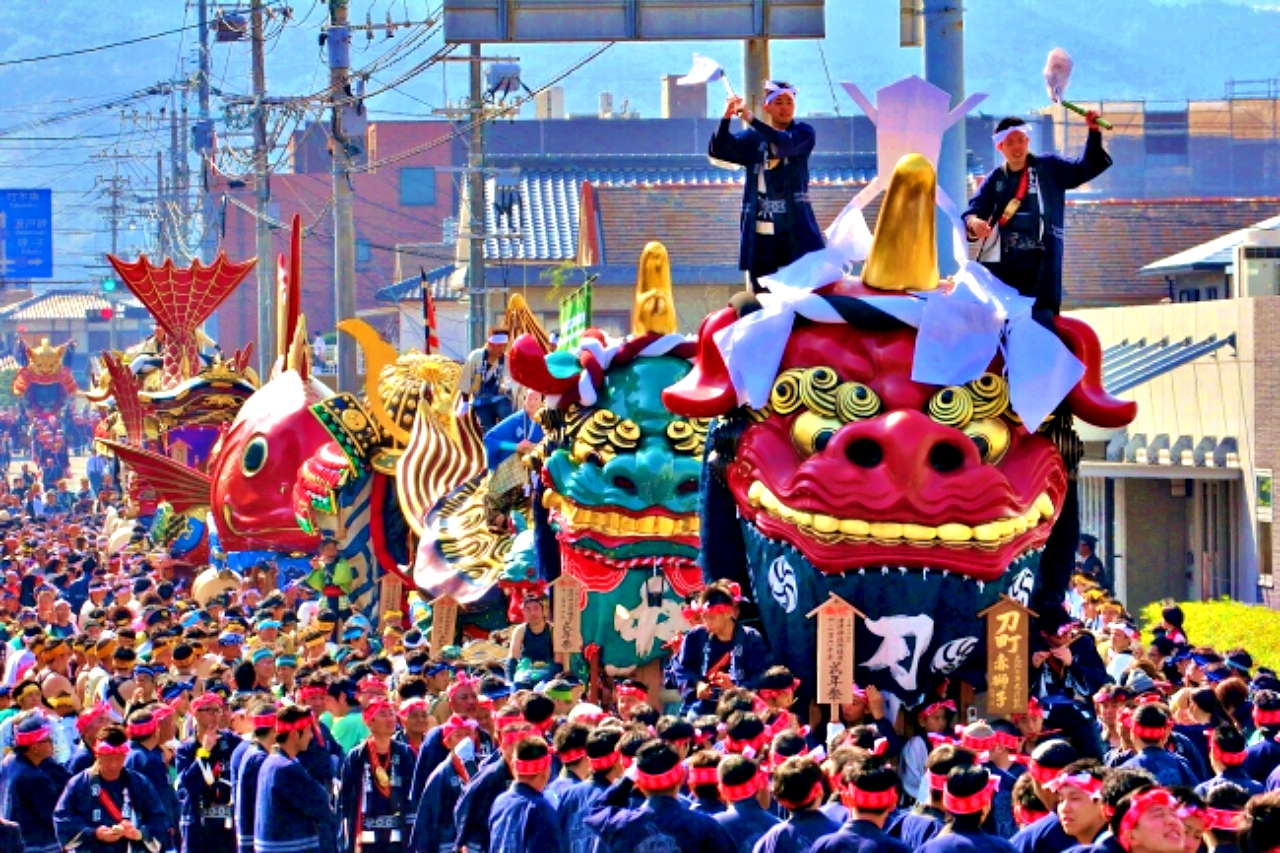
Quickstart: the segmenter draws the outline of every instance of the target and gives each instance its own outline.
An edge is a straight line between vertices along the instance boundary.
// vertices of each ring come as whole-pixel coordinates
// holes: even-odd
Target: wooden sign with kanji
[[[379,612],[379,623],[384,614],[389,610],[394,611],[400,610],[403,592],[403,580],[393,573],[387,572],[382,577],[380,581]]]
[[[822,704],[838,705],[849,701],[855,682],[855,620],[861,613],[850,604],[832,592],[827,601],[807,614],[806,618],[817,617],[817,680],[816,701]]]
[[[566,572],[550,584],[552,592],[552,610],[551,615],[553,652],[559,655],[581,652],[583,648],[580,601],[582,582]]]
[[[987,628],[987,694],[986,713],[990,716],[1006,716],[1027,711],[1029,696],[1029,651],[1028,647],[1030,622],[1038,615],[1009,595],[1003,595],[996,603],[978,614],[986,618]]]
[[[430,645],[431,655],[435,658],[439,658],[442,654],[444,648],[453,644],[456,634],[459,603],[451,596],[446,594],[432,601],[432,624],[430,636]]]

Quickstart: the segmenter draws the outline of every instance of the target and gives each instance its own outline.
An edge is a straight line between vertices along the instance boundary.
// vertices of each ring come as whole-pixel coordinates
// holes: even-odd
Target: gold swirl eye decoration
[[[943,425],[964,429],[974,417],[974,400],[969,390],[961,386],[949,386],[938,391],[931,398],[928,405],[928,416]]]
[[[603,428],[612,428],[618,421],[618,416],[612,410],[601,408],[594,411],[592,415],[592,421],[597,425]]]
[[[783,416],[793,413],[805,405],[802,395],[802,390],[804,378],[804,370],[790,369],[777,376],[770,397],[770,406],[776,414]]]
[[[836,391],[841,382],[835,371],[827,367],[815,367],[805,371],[801,387],[801,397],[806,407],[812,411],[829,418],[834,417],[836,413]]]
[[[608,432],[607,439],[611,445],[620,450],[634,450],[638,445],[641,434],[639,426],[632,421],[624,419],[620,421]]]
[[[666,428],[666,434],[674,450],[681,453],[700,456],[705,440],[705,431],[700,433],[692,422],[684,420],[671,421]]]
[[[1001,416],[1009,406],[1009,395],[1007,383],[1002,377],[992,373],[984,373],[981,377],[967,384],[973,398],[973,419],[979,420]]]
[[[862,383],[854,382],[845,382],[840,385],[836,393],[836,402],[835,413],[841,421],[846,423],[870,418],[878,414],[881,408],[881,402],[876,392]]]
[[[801,455],[808,457],[823,451],[843,424],[834,418],[829,418],[812,411],[805,411],[792,423],[791,436],[793,445]]]
[[[963,430],[975,443],[984,463],[994,465],[1000,462],[1008,450],[1011,442],[1010,427],[998,417],[971,421]]]

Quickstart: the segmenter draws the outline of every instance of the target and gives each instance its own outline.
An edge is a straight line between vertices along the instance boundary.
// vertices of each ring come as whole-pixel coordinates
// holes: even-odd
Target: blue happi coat
[[[35,765],[23,755],[11,754],[0,763],[0,816],[17,824],[21,829],[25,849],[31,853],[58,853],[62,850],[55,833],[53,815],[56,805],[71,775],[51,758]]]
[[[179,825],[183,853],[232,853],[236,848],[230,765],[236,743],[234,737],[228,731],[215,744],[208,758],[198,757],[199,745],[194,739],[181,744],[175,755],[175,763],[180,820]]]
[[[388,851],[401,849],[408,840],[417,812],[409,807],[408,792],[415,760],[412,750],[405,744],[391,741],[388,755],[380,758],[388,772],[390,797],[385,796],[374,783],[369,757],[370,742],[366,741],[349,751],[342,767],[339,812],[341,824],[339,849],[345,853],[356,853],[358,841],[363,848]]]
[[[446,761],[438,766],[427,781],[424,791],[417,801],[417,809],[410,837],[409,850],[413,853],[453,853],[455,846],[456,827],[454,816],[457,803],[465,784],[463,775],[452,761]]]
[[[848,821],[834,833],[821,838],[812,848],[811,853],[908,853],[908,848],[900,841],[887,835],[882,829],[865,820]]]
[[[96,770],[92,768],[71,777],[54,810],[54,823],[58,842],[65,848],[73,848],[79,853],[125,853],[131,844],[123,839],[110,844],[98,840],[95,833],[98,828],[115,826],[118,822],[107,809],[100,793],[104,791],[117,808],[141,831],[143,844],[150,849],[159,849],[159,844],[168,834],[168,816],[161,804],[158,794],[144,776],[125,768],[117,779],[109,782],[102,779]]]
[[[757,799],[751,798],[733,804],[725,811],[714,816],[715,820],[726,830],[732,839],[739,853],[751,853],[755,845],[768,831],[779,823],[779,819],[760,806]]]
[[[455,811],[457,847],[467,846],[469,853],[482,853],[489,850],[490,838],[490,828],[489,817],[493,804],[514,780],[507,762],[500,757],[485,763],[470,785],[464,788]]]
[[[489,833],[492,840],[491,853],[564,853],[565,849],[559,830],[556,811],[539,791],[521,782],[516,782],[494,802],[489,819]]]
[[[257,786],[261,768],[268,754],[257,742],[247,741],[237,748],[232,758],[233,778],[233,802],[234,826],[237,837],[237,853],[253,853],[253,836],[257,806]]]
[[[255,853],[333,853],[336,849],[336,827],[329,794],[296,760],[281,752],[276,752],[265,758],[258,775],[257,802],[253,833]]]
[[[841,825],[817,809],[812,809],[793,813],[784,821],[768,830],[753,849],[753,853],[809,853],[817,840],[838,830]]]
[[[650,796],[639,806],[628,806],[634,783],[623,777],[593,804],[584,824],[599,836],[601,853],[631,853],[638,849],[660,853],[736,853],[737,848],[730,836],[713,818],[691,811],[685,803],[670,796]]]

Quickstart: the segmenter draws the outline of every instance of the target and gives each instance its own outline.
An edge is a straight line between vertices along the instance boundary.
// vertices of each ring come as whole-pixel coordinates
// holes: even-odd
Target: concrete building
[[[90,357],[103,350],[114,349],[124,350],[154,333],[154,321],[144,307],[130,296],[108,300],[93,292],[54,289],[31,297],[0,309],[0,348],[5,354],[13,353],[20,338],[30,346],[36,346],[46,337],[55,346],[74,340],[77,346],[69,364],[83,388],[88,382]]]
[[[661,78],[662,86],[662,119],[702,119],[707,117],[708,105],[707,83],[688,86],[681,86],[676,81],[683,75],[665,75]]]

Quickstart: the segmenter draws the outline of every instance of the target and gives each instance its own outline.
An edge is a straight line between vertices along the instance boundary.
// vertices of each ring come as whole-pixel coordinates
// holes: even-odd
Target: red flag
[[[434,304],[430,284],[425,270],[420,269],[423,299],[424,332],[426,339],[426,347],[425,351],[428,355],[440,348]]]

